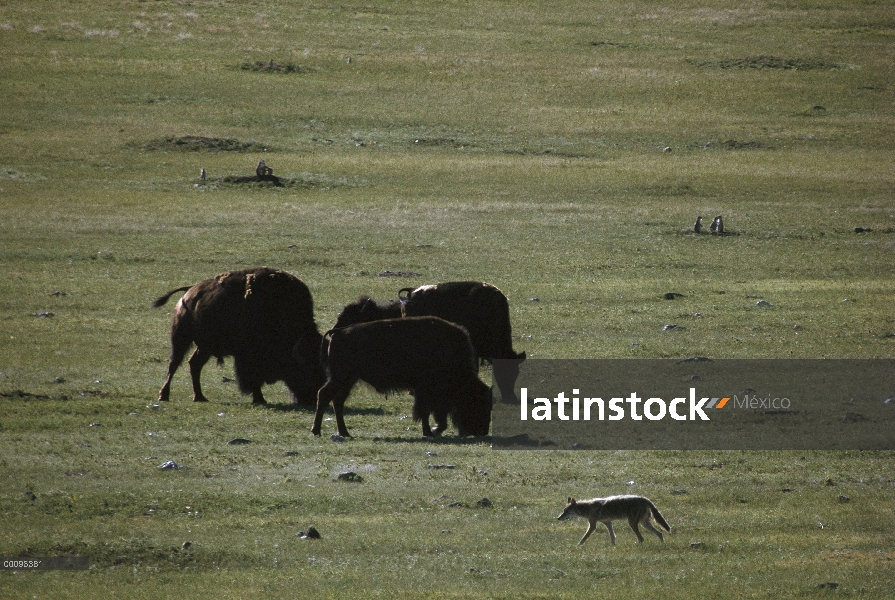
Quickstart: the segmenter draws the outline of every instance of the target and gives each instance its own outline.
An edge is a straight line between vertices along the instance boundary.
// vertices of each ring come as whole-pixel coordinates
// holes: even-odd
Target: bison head
[[[452,415],[452,419],[461,437],[468,436],[482,437],[488,435],[491,421],[492,403],[492,392],[490,388],[476,377],[463,387],[456,409]]]
[[[382,303],[378,303],[368,296],[363,295],[356,301],[346,305],[338,316],[337,321],[334,328],[342,328],[359,323],[363,323],[392,318],[401,318],[400,301],[393,300]]]

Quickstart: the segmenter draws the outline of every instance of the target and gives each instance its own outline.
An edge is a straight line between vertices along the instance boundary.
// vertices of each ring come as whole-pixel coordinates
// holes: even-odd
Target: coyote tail
[[[668,524],[655,505],[651,502],[649,502],[649,507],[653,516],[658,524],[667,532],[671,532],[670,526]]]

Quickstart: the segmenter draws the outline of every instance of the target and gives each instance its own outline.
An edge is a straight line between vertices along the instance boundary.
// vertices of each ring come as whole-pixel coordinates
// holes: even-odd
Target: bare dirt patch
[[[760,55],[760,56],[711,60],[693,60],[687,61],[696,66],[703,68],[736,69],[769,69],[792,70],[835,70],[846,69],[849,65],[818,59],[806,58],[785,58],[776,56]]]
[[[300,74],[316,72],[316,68],[299,65],[290,62],[282,63],[275,62],[273,59],[268,61],[263,61],[245,62],[240,65],[240,69],[250,71],[268,73]]]
[[[199,136],[181,136],[179,137],[168,137],[152,140],[143,144],[142,149],[154,151],[177,150],[175,151],[196,152],[206,151],[217,152],[236,152],[265,151],[270,147],[255,141],[242,141],[232,138],[219,138]]]

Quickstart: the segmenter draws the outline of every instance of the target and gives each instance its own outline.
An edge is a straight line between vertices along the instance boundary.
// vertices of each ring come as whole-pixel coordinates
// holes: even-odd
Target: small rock
[[[771,303],[765,300],[761,300],[757,302],[756,301],[756,306],[768,307],[773,306]]]
[[[705,542],[699,541],[695,542],[691,542],[690,544],[690,548],[697,549],[702,549],[706,547],[706,546]]]
[[[188,541],[184,541],[181,547],[181,550],[187,550],[191,547],[192,543]]]
[[[332,434],[329,438],[334,442],[340,443],[345,441],[347,439],[346,438],[338,434]]]
[[[448,503],[448,507],[463,507],[464,505],[464,503],[460,501],[456,501],[449,504]]]
[[[672,147],[668,146],[670,147],[664,147],[662,151],[665,152],[670,152],[672,151]]]
[[[685,329],[685,328],[676,324],[667,324],[663,326],[662,331],[667,331],[675,329]]]
[[[169,470],[176,470],[181,468],[181,466],[177,464],[174,460],[169,460],[159,465],[158,469]]]
[[[338,481],[362,482],[363,478],[354,472],[352,471],[345,472],[341,473],[337,476]]]
[[[250,440],[243,438],[235,438],[226,443],[229,445],[239,445],[252,444],[251,440]]]
[[[530,302],[539,302],[540,300],[540,298],[536,297],[532,297],[527,300]]]
[[[300,539],[322,539],[322,537],[315,527],[309,526],[306,532],[302,531],[297,534]]]
[[[487,497],[483,497],[483,498],[478,501],[477,501],[476,505],[481,508],[493,508],[493,504]]]
[[[855,233],[867,233],[872,232],[872,228],[860,227],[856,227],[854,230]]]
[[[684,495],[688,494],[688,490],[684,489],[674,489],[676,490],[672,490],[672,495]]]
[[[828,582],[826,583],[822,583],[817,586],[820,589],[832,589],[834,590],[839,588],[839,584],[836,582]]]
[[[54,315],[54,313],[46,311],[42,311],[44,312],[40,312],[34,313],[34,316],[40,318],[52,318]]]
[[[102,427],[102,424],[97,422],[96,422],[88,424],[91,427]]]
[[[428,468],[437,470],[444,469],[455,469],[457,465],[449,464],[436,464],[432,465],[429,465]]]
[[[443,534],[450,534],[451,532],[452,531],[448,529],[444,529],[440,532]]]
[[[631,486],[635,485],[635,481],[634,480],[630,480],[626,482],[626,485]]]
[[[840,494],[838,497],[839,502],[842,503],[846,503],[850,502],[850,498],[846,495]]]
[[[298,456],[300,453],[297,451],[287,451],[283,452],[283,457],[287,457]]]
[[[65,383],[66,381],[64,377],[59,376],[59,377],[54,378],[54,383],[61,384],[61,383]]]
[[[672,300],[683,297],[684,295],[680,293],[674,292],[669,292],[664,295],[665,300]]]

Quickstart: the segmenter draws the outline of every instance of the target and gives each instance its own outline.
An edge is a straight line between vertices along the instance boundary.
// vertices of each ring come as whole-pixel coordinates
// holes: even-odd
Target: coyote
[[[589,520],[589,527],[580,541],[579,545],[583,544],[594,531],[598,522],[604,523],[608,529],[612,545],[615,546],[616,538],[612,525],[612,520],[626,519],[637,536],[639,542],[643,543],[644,539],[639,530],[638,524],[642,524],[664,542],[662,533],[650,524],[650,513],[654,517],[657,523],[667,532],[671,531],[669,526],[654,504],[646,497],[634,495],[620,495],[581,501],[577,501],[573,498],[569,497],[564,511],[558,516],[558,520],[566,520],[576,516]]]

